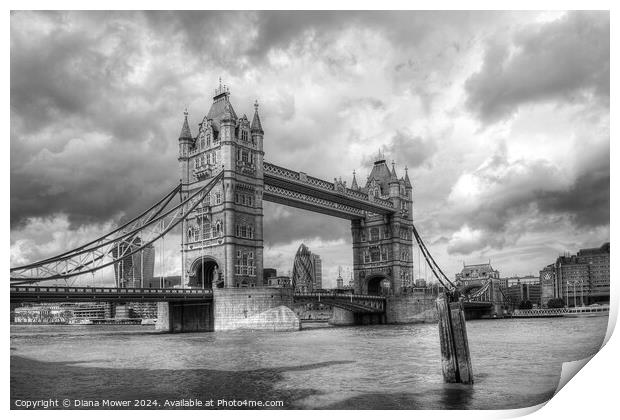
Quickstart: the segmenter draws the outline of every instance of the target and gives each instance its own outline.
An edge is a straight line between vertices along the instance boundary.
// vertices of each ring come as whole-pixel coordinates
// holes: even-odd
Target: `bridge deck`
[[[112,301],[116,302],[131,301],[197,301],[212,300],[213,294],[212,289],[195,289],[131,288],[87,287],[33,286],[11,286],[10,295],[11,301],[51,302],[70,301],[74,302],[95,301]]]
[[[362,313],[381,313],[385,312],[385,306],[386,298],[382,296],[329,293],[320,293],[294,293],[294,299],[295,303],[302,303],[306,302],[321,303],[342,308],[353,312]]]

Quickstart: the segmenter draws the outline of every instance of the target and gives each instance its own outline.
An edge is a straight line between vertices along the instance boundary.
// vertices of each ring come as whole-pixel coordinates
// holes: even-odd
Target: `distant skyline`
[[[177,183],[177,142],[186,106],[193,132],[208,110],[219,76],[229,88],[236,113],[251,115],[255,99],[259,99],[266,160],[328,180],[341,176],[350,185],[353,170],[363,185],[379,149],[395,164],[400,177],[407,165],[413,186],[414,223],[446,274],[453,276],[464,265],[489,261],[503,276],[534,274],[562,254],[610,241],[610,138],[609,129],[610,29],[608,12],[189,12],[11,12],[11,121],[10,163],[11,265],[35,261],[80,244],[113,228],[121,219],[137,214]],[[287,274],[301,241],[323,259],[323,285],[334,288],[339,267],[352,266],[350,222],[264,202],[265,265]],[[170,276],[180,270],[178,248],[169,247],[165,257]]]

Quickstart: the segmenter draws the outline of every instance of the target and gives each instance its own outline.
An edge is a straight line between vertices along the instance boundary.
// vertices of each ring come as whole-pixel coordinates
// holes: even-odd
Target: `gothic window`
[[[218,192],[216,194],[215,201],[216,199],[216,204],[221,204],[221,194],[222,193]]]
[[[247,142],[248,140],[248,135],[247,131],[243,130],[241,132],[241,138],[242,140]]]
[[[370,256],[371,262],[376,262],[380,261],[380,257],[381,257],[379,248],[377,247],[371,247],[370,250]]]
[[[381,247],[381,257],[380,257],[382,261],[387,261],[388,259],[388,252],[386,247]]]
[[[242,258],[242,253],[239,249],[237,252],[237,256],[235,268],[235,274],[239,275],[241,274]]]
[[[371,228],[370,231],[370,240],[373,241],[378,241],[379,239],[379,228]]]
[[[211,134],[207,133],[205,135],[205,141],[207,148],[210,144],[210,135]]]
[[[235,268],[235,274],[240,275],[244,275],[255,276],[254,255],[253,251],[244,251],[238,250]]]
[[[190,227],[187,232],[188,243],[189,242],[193,242],[195,240],[194,235],[194,229],[191,227]]]

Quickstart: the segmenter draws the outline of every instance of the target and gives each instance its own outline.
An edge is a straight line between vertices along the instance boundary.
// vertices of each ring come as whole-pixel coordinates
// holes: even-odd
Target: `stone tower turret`
[[[184,116],[184,121],[178,141],[179,145],[179,154],[178,158],[179,164],[179,172],[180,180],[183,184],[187,184],[189,180],[189,158],[190,150],[193,146],[194,140],[192,136],[188,121],[188,113],[185,109]]]

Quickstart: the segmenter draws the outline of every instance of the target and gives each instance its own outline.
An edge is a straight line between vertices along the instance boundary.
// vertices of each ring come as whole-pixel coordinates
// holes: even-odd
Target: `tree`
[[[547,303],[547,307],[550,308],[563,308],[565,305],[565,303],[563,299],[561,298],[551,298]]]
[[[530,300],[524,301],[522,300],[519,305],[519,309],[532,309],[533,305]]]

